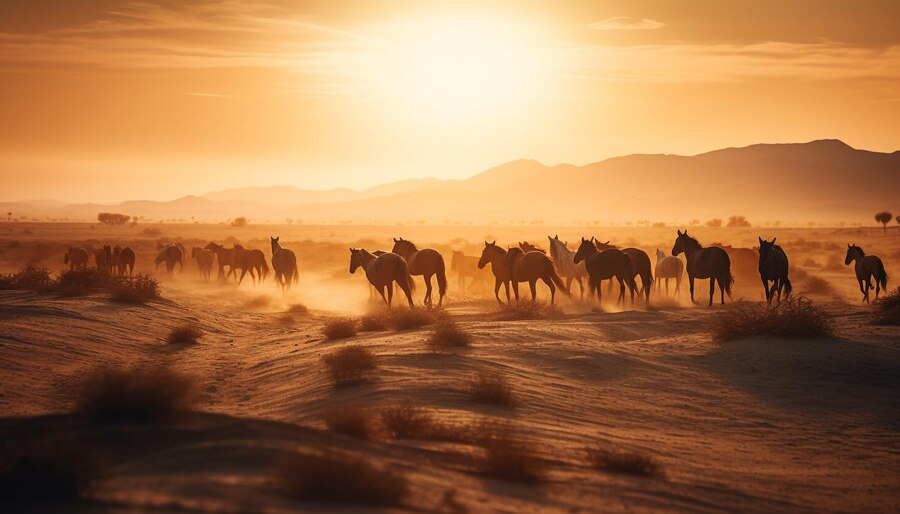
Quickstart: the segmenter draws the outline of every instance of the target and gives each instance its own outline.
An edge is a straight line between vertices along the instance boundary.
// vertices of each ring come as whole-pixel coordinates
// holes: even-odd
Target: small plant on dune
[[[481,471],[486,475],[503,479],[531,483],[539,483],[545,478],[545,465],[534,453],[532,444],[517,433],[509,423],[498,424],[485,422],[477,429],[477,438],[484,451]]]
[[[363,331],[382,331],[387,329],[390,323],[390,314],[386,311],[381,311],[377,312],[373,312],[367,313],[360,317],[359,321],[360,329]]]
[[[352,337],[357,335],[357,326],[354,320],[347,318],[337,318],[326,322],[323,328],[323,333],[326,338],[332,340]]]
[[[197,399],[193,381],[188,376],[165,367],[136,367],[128,369],[115,367],[106,367],[97,369],[90,373],[82,385],[76,406],[77,410],[98,421],[111,422],[155,422],[166,421],[181,413],[190,409]]]
[[[454,348],[461,348],[470,346],[472,338],[470,334],[460,329],[452,319],[448,318],[443,318],[435,324],[434,331],[428,341],[428,347],[433,351],[447,351]]]
[[[502,321],[549,319],[556,319],[562,317],[562,312],[555,306],[532,300],[523,300],[516,302],[515,300],[499,306],[498,307],[495,319]]]
[[[504,376],[494,373],[482,372],[469,382],[468,386],[470,397],[473,401],[480,403],[510,407],[515,405],[516,401],[512,388]]]
[[[323,360],[334,385],[340,387],[354,385],[365,381],[367,373],[377,368],[374,353],[358,345],[346,347],[324,356]]]
[[[167,338],[167,342],[170,344],[196,344],[203,334],[200,328],[193,324],[185,324],[172,329]]]
[[[371,438],[373,428],[372,417],[368,410],[358,406],[335,407],[326,411],[323,416],[327,427],[331,431],[359,439],[363,440],[367,440]]]
[[[308,309],[305,305],[298,303],[292,305],[285,311],[289,314],[300,316],[304,316],[308,314]]]
[[[93,484],[102,476],[104,469],[102,461],[95,450],[66,437],[29,437],[23,440],[5,439],[0,444],[0,505],[18,505],[50,501],[69,501],[83,499],[90,495]]]
[[[829,337],[833,335],[832,321],[829,315],[807,298],[801,296],[788,298],[770,307],[764,304],[737,302],[716,314],[713,320],[711,331],[714,338],[720,341],[726,341],[762,335],[791,338],[804,337]]]
[[[409,494],[409,486],[406,478],[386,468],[378,468],[362,458],[328,452],[319,455],[305,454],[296,454],[282,463],[277,472],[277,481],[283,493],[289,496],[304,500],[313,500],[386,506],[401,506]]]
[[[29,266],[18,272],[10,274],[0,274],[0,290],[25,290],[40,291],[48,289],[52,286],[53,281],[47,269]]]
[[[431,412],[424,408],[408,402],[404,402],[382,408],[379,414],[381,423],[385,431],[390,437],[399,438],[423,438],[431,432],[434,422]]]
[[[401,308],[391,312],[391,323],[396,331],[402,331],[416,329],[432,324],[437,320],[437,315],[433,312],[426,309],[418,308]]]
[[[900,286],[893,291],[873,301],[873,306],[875,310],[875,323],[889,325],[900,325]]]
[[[612,448],[602,445],[588,450],[587,457],[591,467],[599,471],[605,471],[630,474],[642,476],[664,476],[663,467],[650,456],[645,454]]]
[[[122,303],[141,304],[160,297],[160,289],[157,281],[148,275],[138,274],[132,277],[122,278],[112,287],[110,297],[113,301]]]
[[[76,269],[63,272],[57,279],[52,289],[64,296],[83,296],[115,285],[115,278],[108,274],[102,272],[95,268],[89,268],[85,269]]]

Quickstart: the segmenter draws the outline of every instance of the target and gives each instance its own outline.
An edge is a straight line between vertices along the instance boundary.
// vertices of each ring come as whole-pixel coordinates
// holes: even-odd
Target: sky
[[[631,153],[695,154],[728,146],[838,138],[857,148],[892,152],[900,147],[900,1],[710,1],[689,0],[569,1],[244,1],[2,0],[0,12],[0,200],[55,199],[72,202],[170,198],[241,186],[290,185],[309,189],[358,188],[409,178],[464,178],[507,161],[526,158],[548,163],[584,164]]]

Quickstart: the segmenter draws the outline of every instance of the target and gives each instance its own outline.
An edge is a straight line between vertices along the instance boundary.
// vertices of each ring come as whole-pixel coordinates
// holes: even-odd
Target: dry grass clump
[[[340,387],[354,385],[365,381],[367,373],[377,367],[374,354],[369,350],[357,345],[352,345],[339,350],[322,357],[334,385]]]
[[[588,450],[587,455],[590,464],[595,470],[646,476],[664,476],[664,471],[662,467],[655,459],[648,455],[636,452],[615,449],[604,446],[599,446]]]
[[[323,333],[326,338],[332,340],[352,337],[357,335],[357,324],[353,319],[347,318],[337,318],[326,321],[326,322],[323,328]]]
[[[516,399],[511,386],[504,376],[496,373],[482,372],[469,382],[469,391],[471,399],[476,402],[481,403],[509,407],[515,405]]]
[[[169,344],[196,344],[203,334],[200,328],[193,324],[186,324],[173,328],[166,339]]]
[[[833,286],[826,280],[811,274],[805,277],[802,281],[802,288],[804,293],[824,295],[830,295],[835,293]]]
[[[872,303],[875,310],[875,324],[896,325],[900,324],[900,286],[891,292],[877,299]]]
[[[32,266],[28,266],[17,273],[5,274],[0,274],[0,290],[24,290],[39,291],[46,290],[52,287],[53,281],[48,270],[43,268],[39,268]]]
[[[94,482],[101,477],[104,471],[104,466],[96,451],[65,437],[47,437],[18,440],[4,438],[0,446],[0,506],[18,505],[51,501],[71,501],[85,498],[90,495]]]
[[[526,300],[524,299],[518,302],[514,301],[498,306],[495,319],[502,321],[523,320],[550,319],[557,319],[563,316],[562,312],[555,306],[532,300]]]
[[[434,426],[434,420],[431,412],[424,408],[407,402],[381,408],[379,415],[381,423],[386,433],[392,438],[412,438],[425,439],[427,435],[431,434]]]
[[[485,475],[510,480],[531,483],[541,482],[545,476],[545,464],[534,455],[533,444],[517,434],[510,424],[496,424],[484,423],[476,430],[476,436],[484,451],[484,456],[481,470]]]
[[[448,318],[443,318],[435,324],[434,331],[428,341],[427,346],[433,351],[447,351],[454,348],[461,348],[470,346],[472,338],[470,334],[460,329],[452,319]]]
[[[373,434],[373,422],[371,414],[368,410],[358,406],[347,406],[345,407],[337,407],[329,409],[324,413],[323,417],[329,430],[335,432],[362,440],[369,440]]]
[[[433,324],[437,320],[438,316],[434,311],[420,308],[401,308],[392,311],[390,317],[391,323],[396,331],[402,331],[421,328],[421,327]]]
[[[112,287],[110,298],[115,302],[135,304],[143,304],[150,300],[159,298],[160,294],[160,289],[157,281],[153,278],[144,274],[138,274],[132,277],[119,278]]]
[[[833,335],[831,318],[810,299],[800,296],[786,299],[770,307],[764,304],[738,302],[721,311],[714,317],[711,332],[716,340],[725,341],[746,338],[759,335],[767,335],[790,338],[807,337],[829,337]]]
[[[359,322],[361,332],[362,331],[382,331],[387,329],[391,323],[389,311],[378,311],[376,312],[369,312],[360,317]]]
[[[57,279],[53,287],[54,290],[64,296],[83,296],[103,289],[107,289],[115,285],[117,281],[114,277],[95,268],[89,268],[85,269],[76,269],[63,272]]]
[[[183,374],[165,367],[137,367],[129,368],[107,367],[99,368],[90,373],[83,383],[77,400],[76,409],[98,421],[111,422],[157,422],[169,420],[179,413],[189,410],[197,399],[193,380]]]
[[[277,480],[283,493],[289,496],[300,499],[385,506],[401,506],[409,494],[409,486],[406,478],[386,468],[379,468],[362,458],[332,453],[316,454],[296,454],[282,463],[277,473]]]

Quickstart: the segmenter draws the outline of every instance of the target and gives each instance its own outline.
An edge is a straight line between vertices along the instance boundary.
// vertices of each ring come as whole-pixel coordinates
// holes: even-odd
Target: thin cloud
[[[626,17],[612,17],[607,19],[589,24],[588,27],[594,30],[608,31],[623,30],[654,30],[662,28],[665,24],[656,20],[644,18]]]

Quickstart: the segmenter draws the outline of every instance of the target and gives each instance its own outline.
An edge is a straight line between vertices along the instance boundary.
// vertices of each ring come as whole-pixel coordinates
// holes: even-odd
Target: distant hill
[[[134,201],[113,205],[80,204],[59,206],[47,201],[0,204],[0,212],[11,210],[19,215],[95,219],[98,212],[108,210],[155,219],[224,220],[243,215],[252,220],[282,222],[286,217],[316,223],[441,223],[445,221],[483,224],[529,223],[538,220],[552,225],[586,221],[621,222],[642,220],[685,223],[691,220],[744,215],[754,222],[779,220],[786,223],[854,221],[869,222],[876,209],[900,210],[900,152],[881,153],[855,149],[836,139],[793,144],[763,144],[719,150],[693,156],[663,155],[629,155],[582,166],[567,165],[547,166],[532,160],[511,161],[464,180],[412,179],[357,191],[349,189],[313,191],[281,186],[232,189],[196,196],[188,196],[167,202]]]

